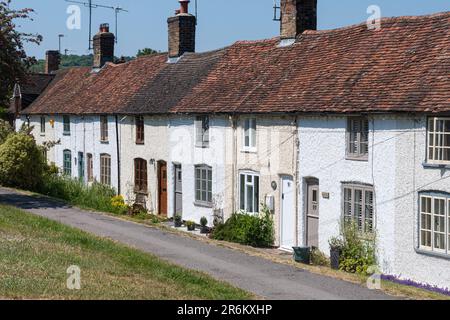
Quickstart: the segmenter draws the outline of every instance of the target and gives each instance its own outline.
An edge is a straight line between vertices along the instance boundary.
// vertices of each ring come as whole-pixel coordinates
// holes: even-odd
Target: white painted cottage
[[[212,223],[213,214],[222,214],[226,218],[240,209],[255,214],[264,203],[272,210],[276,226],[276,245],[288,250],[295,246],[317,247],[327,254],[329,238],[338,235],[342,222],[351,219],[358,223],[362,232],[376,233],[379,265],[384,274],[450,288],[450,109],[450,12],[428,16],[381,19],[381,30],[371,30],[364,24],[333,30],[317,31],[316,0],[282,0],[281,37],[259,41],[241,41],[221,50],[201,54],[195,53],[195,17],[183,12],[169,19],[169,54],[157,54],[121,64],[104,63],[112,55],[107,44],[112,38],[105,25],[97,37],[106,41],[96,42],[101,64],[94,68],[76,68],[57,72],[55,78],[39,99],[22,113],[22,120],[39,125],[40,121],[46,122],[45,137],[62,140],[48,158],[75,177],[88,176],[88,154],[93,154],[93,178],[110,184],[128,199],[141,202],[152,212],[172,217],[178,212],[186,220],[198,222],[203,215]],[[104,154],[110,155],[110,161],[102,161]],[[86,161],[80,162],[80,152]]]

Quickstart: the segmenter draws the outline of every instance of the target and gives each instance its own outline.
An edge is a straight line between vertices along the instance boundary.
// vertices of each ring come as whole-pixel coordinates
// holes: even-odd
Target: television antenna
[[[100,8],[104,8],[114,10],[115,16],[115,42],[118,43],[118,15],[122,12],[129,12],[129,11],[119,6],[114,7],[112,6],[108,6],[97,4],[92,2],[92,0],[88,0],[88,2],[77,1],[71,0],[65,0],[66,2],[80,4],[88,8],[89,10],[89,50],[92,50],[92,9]]]

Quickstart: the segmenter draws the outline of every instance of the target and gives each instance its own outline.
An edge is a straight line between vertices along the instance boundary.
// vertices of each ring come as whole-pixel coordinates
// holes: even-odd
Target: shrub
[[[7,186],[35,191],[42,181],[46,166],[41,148],[38,147],[33,137],[29,135],[21,133],[9,134],[4,143],[0,145],[0,183]]]
[[[202,217],[200,221],[200,223],[202,227],[206,227],[208,223],[208,221],[206,217]]]
[[[0,119],[0,145],[4,143],[4,142],[10,134],[14,132],[14,131],[10,124],[6,121]]]
[[[356,223],[345,224],[342,231],[343,241],[343,245],[340,257],[340,269],[347,272],[367,275],[369,267],[376,265],[376,237],[372,234],[361,234]]]
[[[87,186],[79,180],[63,176],[49,174],[45,176],[41,185],[40,184],[39,192],[43,194],[61,199],[75,205],[100,211],[121,214],[126,213],[127,209],[121,205],[116,206],[112,203],[119,204],[119,198],[115,198],[116,194],[115,190],[109,186],[103,185],[95,182],[91,186]],[[116,201],[112,201],[114,197]]]
[[[311,261],[313,265],[322,266],[330,266],[330,261],[328,257],[322,252],[319,249],[315,248],[311,251]]]
[[[123,196],[119,195],[111,198],[111,204],[113,208],[118,212],[116,213],[124,214],[128,212],[129,208],[124,199]]]
[[[224,224],[220,224],[214,228],[212,235],[213,239],[233,242],[258,247],[269,247],[273,245],[274,241],[274,227],[272,217],[267,208],[264,208],[260,216],[252,215],[242,212],[233,214]]]

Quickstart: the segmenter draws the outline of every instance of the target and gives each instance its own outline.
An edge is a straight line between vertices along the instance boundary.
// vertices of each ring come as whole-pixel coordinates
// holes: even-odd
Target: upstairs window
[[[240,209],[249,213],[259,213],[259,175],[251,173],[240,173]]]
[[[63,116],[63,134],[66,135],[70,135],[71,133],[70,116]]]
[[[138,116],[135,118],[136,130],[136,144],[144,144],[145,140],[145,129],[144,121],[144,117],[140,116]]]
[[[344,196],[343,203],[344,203],[343,207],[344,223],[348,224],[351,223],[356,223],[360,232],[367,233],[373,232],[374,224],[374,190],[372,186],[349,185],[345,185],[343,190]]]
[[[212,204],[212,168],[208,166],[204,165],[200,165],[195,167],[195,202],[205,204],[209,205]]]
[[[348,117],[347,132],[347,140],[346,155],[349,159],[366,160],[368,159],[368,145],[369,127],[369,123],[367,118],[363,117]]]
[[[41,134],[45,134],[46,130],[46,120],[44,116],[41,116],[40,121],[40,132]]]
[[[108,120],[107,116],[101,116],[100,118],[100,122],[101,140],[103,142],[107,142],[109,138],[108,135]]]
[[[255,150],[256,148],[256,119],[246,119],[244,122],[244,138],[243,136],[244,142],[244,150],[249,151]]]
[[[135,190],[136,192],[140,192],[147,193],[148,176],[147,175],[147,161],[143,159],[136,159],[134,160],[135,182]]]
[[[100,157],[100,183],[106,185],[111,185],[111,159],[110,155],[106,154],[102,154]]]
[[[420,248],[424,250],[431,251],[439,253],[450,254],[450,195],[442,194],[420,194],[420,214],[419,225],[420,231],[419,236]]]
[[[72,174],[72,160],[71,151],[69,150],[64,150],[63,153],[63,174],[70,177]]]
[[[434,117],[429,119],[428,124],[428,142],[427,146],[428,152],[428,162],[438,164],[450,164],[450,118],[440,118]]]
[[[197,116],[195,122],[196,147],[209,147],[209,141],[210,143],[209,134],[209,117],[207,116]]]

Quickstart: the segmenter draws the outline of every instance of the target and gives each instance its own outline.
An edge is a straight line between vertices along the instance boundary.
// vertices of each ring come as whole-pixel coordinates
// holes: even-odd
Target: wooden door
[[[163,161],[160,161],[158,167],[159,165],[158,175],[159,185],[158,189],[159,189],[158,195],[159,193],[159,215],[167,216],[167,163]]]
[[[307,244],[308,246],[317,248],[319,244],[319,184],[318,180],[312,180],[307,182]]]

